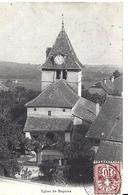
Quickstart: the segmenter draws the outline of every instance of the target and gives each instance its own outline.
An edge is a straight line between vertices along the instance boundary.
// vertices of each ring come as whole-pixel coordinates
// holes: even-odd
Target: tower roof
[[[42,69],[46,69],[48,70],[52,69],[52,70],[56,69],[60,69],[75,70],[81,70],[82,66],[82,65],[78,59],[74,51],[70,41],[64,29],[63,23],[62,28],[62,29],[59,34],[48,56],[47,57],[46,62],[42,65]],[[65,58],[65,60],[63,64],[62,65],[58,65],[54,63],[54,57],[58,55],[63,55]]]
[[[58,81],[49,85],[43,90],[41,94],[34,99],[27,103],[26,106],[29,107],[49,107],[66,108],[72,108],[75,104],[79,97],[70,87],[64,80],[58,80]]]

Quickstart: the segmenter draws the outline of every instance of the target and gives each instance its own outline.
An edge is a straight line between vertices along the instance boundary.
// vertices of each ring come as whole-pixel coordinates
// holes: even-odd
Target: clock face
[[[54,62],[59,65],[63,64],[64,62],[64,57],[62,55],[58,55],[54,58]]]

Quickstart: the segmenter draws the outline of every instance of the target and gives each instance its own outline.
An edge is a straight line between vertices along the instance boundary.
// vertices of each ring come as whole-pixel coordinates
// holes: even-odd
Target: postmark
[[[94,166],[94,190],[95,194],[120,194],[121,185],[121,181],[120,166],[119,162],[117,163],[95,163]]]

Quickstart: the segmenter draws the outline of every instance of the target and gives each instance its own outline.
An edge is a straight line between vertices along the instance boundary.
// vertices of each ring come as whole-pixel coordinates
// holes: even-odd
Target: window
[[[67,77],[67,70],[63,70],[63,79],[65,79],[66,81]]]
[[[58,70],[56,72],[56,79],[60,79],[61,77],[61,72],[62,71]]]
[[[34,112],[35,111],[38,109],[34,108]]]
[[[48,111],[48,116],[51,116],[51,111]]]
[[[65,112],[65,109],[63,109],[63,112]]]
[[[70,133],[69,132],[65,132],[65,142],[71,143],[70,142],[71,137],[70,139]]]

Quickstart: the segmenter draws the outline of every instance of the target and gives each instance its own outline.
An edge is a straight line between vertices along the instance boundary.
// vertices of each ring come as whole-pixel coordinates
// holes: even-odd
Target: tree
[[[118,78],[121,74],[118,70],[115,70],[115,72],[113,72],[114,79]]]
[[[20,171],[20,168],[17,161],[14,156],[11,150],[9,150],[8,141],[6,137],[4,136],[0,136],[0,163],[4,169],[6,173],[5,177],[6,176],[13,176]]]

